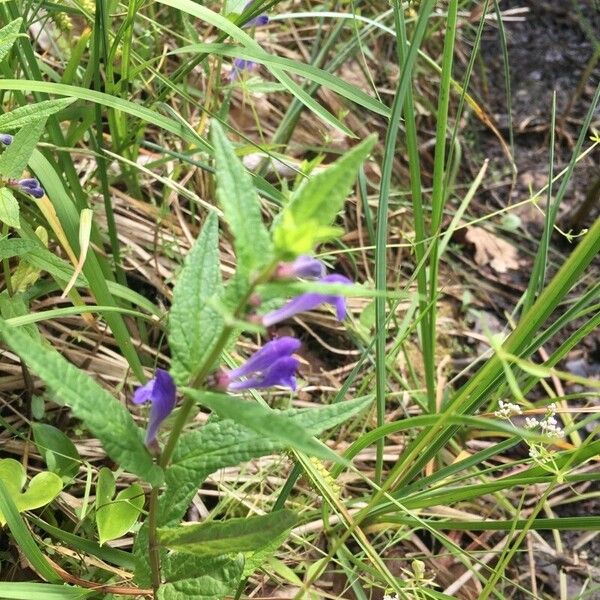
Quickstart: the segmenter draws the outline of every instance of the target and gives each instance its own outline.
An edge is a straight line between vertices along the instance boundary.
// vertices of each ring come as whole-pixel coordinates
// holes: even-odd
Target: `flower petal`
[[[255,372],[264,371],[276,361],[281,358],[289,356],[298,350],[301,345],[300,341],[293,337],[285,336],[271,341],[266,344],[254,354],[242,365],[228,373],[230,379],[235,379]]]
[[[297,389],[295,375],[299,364],[298,360],[292,357],[284,357],[274,362],[264,373],[255,375],[244,381],[237,381],[230,383],[228,390],[235,392],[253,388],[256,389],[262,389],[274,386],[281,386],[288,387],[293,390]]]
[[[274,324],[287,319],[299,313],[309,311],[324,303],[332,304],[336,309],[336,315],[339,320],[343,320],[346,315],[346,304],[343,296],[310,292],[301,295],[291,300],[282,307],[266,314],[262,318],[262,322],[264,326],[268,327]],[[352,284],[351,279],[339,274],[332,274],[319,279],[319,283],[335,283],[347,285]]]

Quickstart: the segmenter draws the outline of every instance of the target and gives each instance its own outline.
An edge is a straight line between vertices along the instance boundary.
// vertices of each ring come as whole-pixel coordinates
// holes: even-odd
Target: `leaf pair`
[[[59,494],[63,487],[61,479],[56,474],[44,471],[34,476],[25,488],[27,478],[24,466],[16,460],[8,458],[0,460],[0,478],[19,512],[39,508],[48,504]],[[0,511],[0,525],[4,525],[6,521],[3,515]]]

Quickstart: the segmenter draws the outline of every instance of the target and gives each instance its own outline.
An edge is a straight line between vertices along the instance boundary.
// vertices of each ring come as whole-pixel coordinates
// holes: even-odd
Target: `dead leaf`
[[[489,265],[492,269],[498,273],[505,273],[510,269],[515,270],[519,268],[518,255],[516,248],[509,243],[484,229],[479,227],[468,227],[464,239],[475,247],[475,254],[474,259],[477,265]]]

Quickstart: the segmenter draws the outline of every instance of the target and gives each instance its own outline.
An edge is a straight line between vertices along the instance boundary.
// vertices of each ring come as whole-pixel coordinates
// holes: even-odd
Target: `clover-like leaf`
[[[134,484],[120,491],[113,500],[115,485],[114,474],[107,468],[102,468],[99,473],[96,491],[96,523],[98,531],[100,544],[119,538],[128,532],[136,522],[142,510],[144,503],[144,495],[143,488],[138,484]]]
[[[9,458],[0,460],[0,477],[19,512],[39,508],[48,504],[59,494],[63,486],[61,478],[53,472],[42,472],[33,477],[28,486],[24,489],[27,478],[25,469],[22,464],[15,460]],[[6,523],[4,515],[0,512],[0,526]]]

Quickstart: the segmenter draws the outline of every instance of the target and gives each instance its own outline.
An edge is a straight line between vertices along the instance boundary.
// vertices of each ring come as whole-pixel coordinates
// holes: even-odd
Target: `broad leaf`
[[[20,222],[19,218],[20,210],[19,204],[17,200],[10,189],[3,187],[0,190],[0,221],[5,224],[16,229],[20,229]]]
[[[259,200],[251,177],[235,153],[221,126],[217,121],[213,121],[211,127],[211,140],[213,144],[216,165],[217,199],[234,238],[238,270],[247,277],[250,274],[269,262],[272,252],[270,237],[262,220]]]
[[[100,440],[109,456],[123,468],[154,485],[160,484],[162,480],[162,470],[154,462],[143,442],[143,432],[137,426],[128,410],[109,393],[84,372],[74,366],[53,349],[41,344],[33,342],[30,336],[16,328],[9,327],[4,321],[0,319],[0,333],[6,342],[46,384],[53,394],[53,399],[59,404],[69,406],[76,417],[82,420],[94,436]]]
[[[4,290],[0,295],[0,315],[5,320],[30,314],[29,306],[25,300],[23,294],[19,293],[10,296],[7,290]],[[40,344],[43,338],[34,324],[24,325],[22,329],[35,340]]]
[[[343,459],[337,455],[326,446],[319,442],[302,427],[270,408],[248,401],[222,394],[185,388],[183,392],[217,413],[220,417],[232,420],[260,435],[281,441],[285,446],[322,459],[343,463]]]
[[[35,248],[37,244],[33,241],[22,239],[14,239],[0,239],[0,259],[10,258],[14,256],[21,256],[26,254]]]
[[[274,240],[277,253],[283,258],[290,259],[298,255],[311,253],[317,243],[324,241],[335,236],[338,230],[330,227],[342,207],[355,181],[359,167],[366,160],[377,140],[376,135],[371,135],[325,170],[309,177],[295,190],[289,203],[281,214],[274,227]]]
[[[19,35],[20,28],[22,22],[22,18],[18,18],[8,24],[0,30],[0,63],[4,60],[10,51]],[[1,128],[0,131],[4,131]]]
[[[0,156],[0,175],[6,178],[20,178],[34,150],[44,131],[46,117],[32,122],[26,127],[21,128],[15,136],[11,145],[6,148]]]
[[[0,477],[17,510],[21,512],[41,507],[50,503],[61,491],[63,486],[60,478],[56,474],[44,471],[35,475],[23,490],[27,480],[25,469],[21,463],[13,459],[1,459],[0,464]],[[6,521],[3,515],[0,511],[0,525],[4,525]]]
[[[247,552],[256,551],[269,545],[272,540],[291,530],[297,522],[297,517],[293,512],[286,510],[279,510],[265,515],[242,518],[234,518],[223,521],[214,521],[172,528],[159,529],[158,535],[160,544],[172,550],[188,553],[204,557],[212,557],[235,552]]]
[[[249,460],[278,452],[286,448],[286,442],[256,432],[228,419],[210,422],[200,429],[182,435],[176,448],[171,466],[167,470],[165,476],[167,485],[165,494],[161,497],[159,522],[164,525],[177,521],[184,513],[197,490],[207,476],[221,468],[237,465]],[[366,408],[372,403],[372,398],[366,397],[314,409],[288,410],[275,413],[301,427],[310,435],[316,435],[327,429],[335,427]]]
[[[62,99],[50,100],[29,104],[16,108],[10,112],[0,115],[0,131],[5,132],[20,128],[45,118],[65,108],[73,102],[75,98],[60,98]]]
[[[178,384],[183,385],[189,383],[190,377],[209,354],[216,342],[223,325],[223,319],[210,302],[218,299],[223,290],[220,271],[218,228],[218,220],[215,213],[211,213],[207,218],[201,233],[187,256],[173,291],[173,301],[169,316],[169,343],[172,355],[172,364],[171,373]]]
[[[96,494],[96,521],[99,537],[99,541],[101,545],[108,541],[122,537],[131,529],[136,522],[142,510],[144,503],[144,490],[139,484],[134,484],[120,491],[114,500],[115,482],[113,474],[108,468],[102,468],[99,473]]]
[[[243,570],[243,556],[232,558],[223,556],[215,558],[202,558],[190,555],[179,555],[175,554],[165,558],[163,569],[166,583],[160,587],[157,596],[159,600],[188,600],[192,598],[196,600],[221,600],[226,597],[233,595],[241,578]]]
[[[31,427],[35,443],[49,470],[55,473],[68,482],[77,475],[81,461],[78,451],[71,439],[58,429],[48,424],[42,423],[33,423]]]

